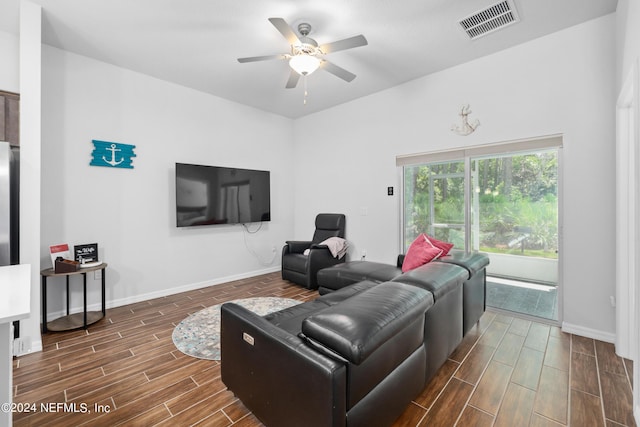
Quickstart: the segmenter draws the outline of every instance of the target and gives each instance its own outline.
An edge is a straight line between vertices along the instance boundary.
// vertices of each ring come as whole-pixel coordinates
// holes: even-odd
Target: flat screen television
[[[175,171],[176,181],[176,213],[177,227],[185,227],[224,224],[238,224],[267,221],[271,220],[270,199],[270,171],[176,163]]]

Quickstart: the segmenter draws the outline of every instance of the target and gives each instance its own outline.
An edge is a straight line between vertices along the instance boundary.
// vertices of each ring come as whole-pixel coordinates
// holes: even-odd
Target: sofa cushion
[[[325,291],[337,290],[365,280],[384,282],[389,281],[403,273],[401,269],[389,264],[366,261],[352,261],[321,269],[317,274],[317,279],[321,294],[328,293]]]
[[[443,256],[438,259],[438,261],[458,265],[468,270],[469,274],[469,278],[471,277],[484,268],[489,264],[489,257],[483,253],[475,252],[468,252],[455,250],[450,252],[447,256]]]
[[[314,300],[265,315],[264,318],[272,324],[281,328],[292,334],[296,335],[300,333],[302,323],[305,319],[313,314],[330,306],[338,304],[352,296],[378,285],[378,282],[368,281],[363,281],[320,297]]]
[[[463,281],[467,279],[468,275],[467,271],[461,267],[453,264],[436,262],[432,262],[407,272],[391,281],[413,285],[427,290],[433,293],[434,299],[436,302],[442,297],[457,287],[461,285]]]
[[[317,244],[331,237],[339,237],[344,238],[346,218],[344,214],[326,214],[319,214],[316,216],[315,225],[316,229],[313,236],[312,241],[313,244]]]
[[[377,286],[380,282],[369,280],[364,280],[357,283],[323,295],[316,299],[316,301],[321,301],[329,306],[337,304],[353,296],[373,287]]]
[[[443,253],[442,249],[436,247],[432,244],[424,233],[422,233],[414,240],[408,249],[402,265],[402,273],[406,272],[432,261],[438,257]]]
[[[297,335],[301,330],[301,325],[304,319],[316,312],[329,307],[329,304],[318,299],[303,304],[299,304],[276,312],[265,315],[264,318],[272,324],[292,334]]]
[[[302,332],[305,337],[330,349],[357,366],[377,349],[401,331],[416,318],[423,316],[427,309],[433,305],[433,297],[429,291],[400,283],[387,282],[371,288],[326,309],[320,311],[304,320],[302,324]]]

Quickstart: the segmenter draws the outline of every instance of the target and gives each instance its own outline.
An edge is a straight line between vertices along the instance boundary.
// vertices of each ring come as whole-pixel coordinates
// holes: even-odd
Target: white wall
[[[116,305],[279,269],[281,247],[292,234],[293,188],[288,171],[292,162],[292,125],[290,120],[45,45],[43,52],[42,242],[41,255],[43,268],[51,266],[47,246],[60,243],[78,244],[98,242],[102,260],[109,264],[107,271],[107,305]],[[264,225],[259,233],[243,236],[242,226],[216,226],[182,229],[175,227],[174,163],[179,162],[271,170],[272,221]],[[119,169],[89,166],[94,139],[135,145],[134,169]],[[50,290],[48,301],[51,314],[62,310],[64,298],[63,286],[60,282],[58,292]],[[72,306],[81,307],[81,281],[79,277],[73,286]],[[91,281],[90,304],[99,302],[98,281]],[[251,255],[244,243],[259,255],[260,260]]]
[[[637,1],[627,0],[619,0],[617,8],[616,81],[616,94],[623,95],[622,99],[626,98],[625,103],[629,100],[628,90],[632,92],[630,105],[619,104],[620,110],[619,124],[628,120],[634,124],[630,135],[622,131],[618,136],[618,142],[622,155],[635,152],[635,160],[620,158],[619,172],[623,181],[627,178],[624,174],[637,175],[638,154],[638,126],[640,114],[638,110],[639,83],[638,76],[638,68],[640,68],[640,30],[637,23],[640,18],[640,5]],[[616,351],[626,356],[630,353],[637,367],[640,351],[640,321],[637,313],[640,302],[637,280],[637,260],[633,260],[633,250],[638,250],[637,228],[635,237],[632,233],[628,233],[619,241],[620,247],[624,247],[627,253],[620,254],[619,296],[633,296],[631,302],[618,300],[618,304],[621,308],[618,317],[619,334],[616,338]],[[633,206],[634,200],[637,204],[637,195],[619,204],[622,208],[619,216],[622,220],[637,224],[637,206]],[[640,393],[637,386],[633,389],[633,407],[635,419],[640,419]],[[640,384],[640,372],[636,369],[634,373],[633,384]],[[634,186],[623,186],[620,193],[624,198],[624,193]],[[629,86],[623,89],[623,84]]]
[[[17,36],[0,30],[0,58],[2,58],[0,68],[0,90],[12,92],[16,93],[19,92],[19,40]]]
[[[399,249],[399,175],[395,163],[395,155],[441,150],[562,133],[564,140],[563,158],[564,178],[563,186],[564,238],[563,259],[564,325],[568,329],[611,341],[615,330],[614,311],[609,302],[609,295],[615,295],[613,254],[615,227],[614,179],[615,49],[615,15],[610,15],[487,57],[482,58],[298,120],[294,123],[296,172],[301,179],[296,181],[295,230],[298,237],[309,235],[315,213],[321,211],[339,211],[347,214],[347,235],[352,244],[351,258],[359,258],[362,250],[367,250],[367,259],[393,263]],[[459,120],[457,114],[461,105],[468,102],[482,126],[473,134],[464,138],[453,134],[449,128]],[[396,196],[386,196],[387,186],[395,186]]]
[[[29,318],[21,321],[20,337],[32,342],[31,350],[40,350],[42,346],[40,335],[40,286],[39,273],[40,269],[38,253],[41,245],[41,159],[42,73],[42,50],[41,35],[42,7],[27,0],[23,0],[20,5],[20,22],[19,71],[20,83],[19,90],[21,98],[20,109],[20,262],[31,266],[31,314]]]
[[[631,0],[618,0],[617,13],[617,34],[618,38],[616,51],[617,55],[616,94],[618,93],[629,74],[632,68],[638,61],[640,57],[640,27],[636,24],[640,18],[640,2]]]

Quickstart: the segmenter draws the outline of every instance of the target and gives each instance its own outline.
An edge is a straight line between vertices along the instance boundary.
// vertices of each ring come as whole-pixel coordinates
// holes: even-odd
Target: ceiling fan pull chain
[[[307,98],[308,94],[307,87],[307,80],[306,75],[303,75],[303,79],[304,93],[303,105],[306,105],[307,103]]]

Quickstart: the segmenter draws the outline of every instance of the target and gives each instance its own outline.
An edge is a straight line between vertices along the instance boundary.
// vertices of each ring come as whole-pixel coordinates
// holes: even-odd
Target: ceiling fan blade
[[[289,78],[285,87],[288,89],[296,87],[298,82],[300,78],[300,74],[299,74],[295,71],[292,69],[290,73],[290,74]]]
[[[290,45],[298,44],[300,41],[298,37],[284,19],[280,18],[269,18],[269,20],[280,33],[286,38]]]
[[[328,61],[324,60],[320,63],[320,68],[350,83],[354,78],[355,80],[356,75]]]
[[[277,59],[283,60],[281,59],[287,59],[288,55],[284,54],[278,54],[276,55],[258,56],[254,57],[238,58],[237,60],[241,63],[252,62]]]
[[[338,51],[367,45],[368,43],[366,39],[363,35],[360,35],[337,41],[320,46],[321,51],[326,54]]]

